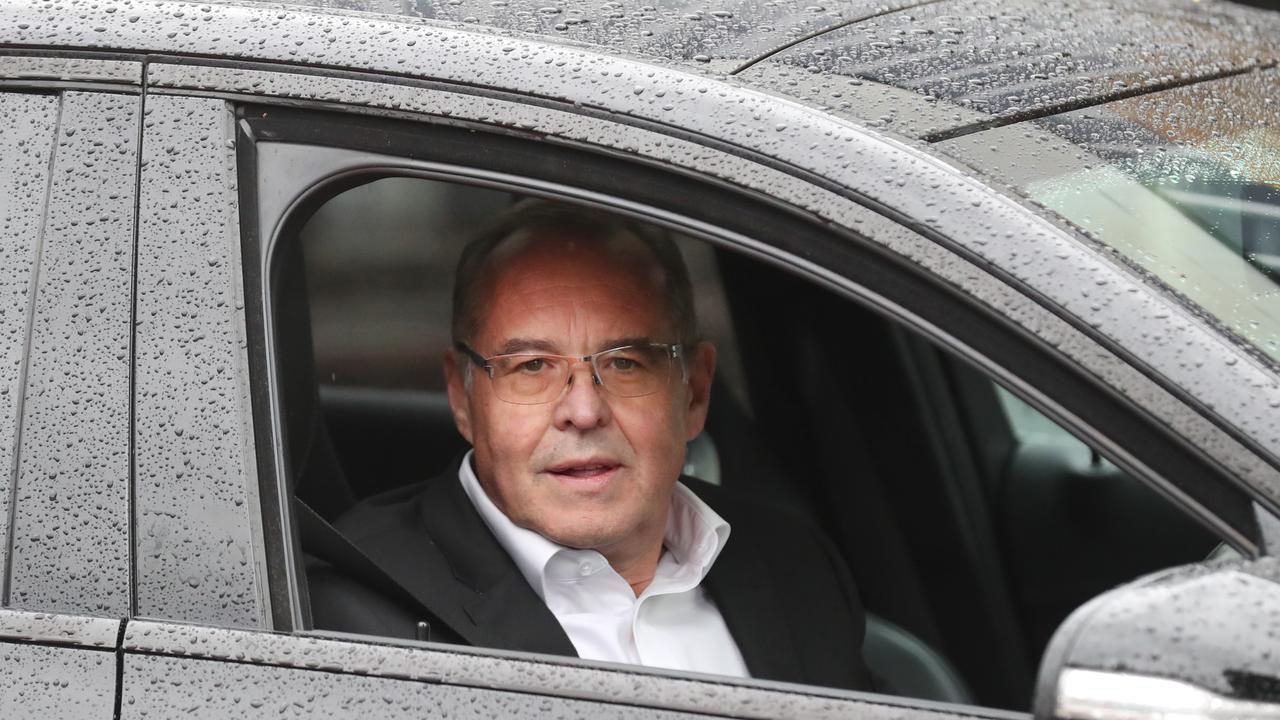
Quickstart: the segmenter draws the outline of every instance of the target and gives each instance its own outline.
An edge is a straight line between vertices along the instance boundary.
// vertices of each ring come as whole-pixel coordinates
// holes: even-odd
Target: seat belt
[[[296,517],[299,521],[299,535],[303,551],[321,560],[384,595],[418,609],[426,618],[418,622],[416,630],[416,640],[429,641],[432,627],[453,629],[359,549],[327,521],[303,501],[295,497]]]

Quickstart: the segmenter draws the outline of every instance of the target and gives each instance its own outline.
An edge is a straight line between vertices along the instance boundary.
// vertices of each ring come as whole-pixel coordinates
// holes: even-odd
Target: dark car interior
[[[700,307],[708,297],[707,330],[724,357],[706,431],[691,449],[688,472],[768,504],[801,511],[826,531],[844,555],[871,617],[864,655],[883,692],[1020,710],[1028,708],[1039,658],[1052,632],[1071,610],[1106,589],[1157,569],[1204,559],[1220,540],[1185,513],[1028,408],[1010,412],[1021,404],[978,370],[884,317],[809,281],[736,252],[687,240]],[[364,497],[436,475],[467,449],[452,423],[437,362],[446,345],[451,262],[467,235],[421,228],[419,220],[392,217],[440,205],[485,214],[513,199],[501,192],[403,179],[397,197],[446,193],[468,202],[373,203],[383,180],[335,196],[280,253],[273,303],[287,449],[296,496],[330,521]],[[349,228],[381,225],[417,227],[412,244],[382,244],[373,230],[351,238]],[[451,244],[452,250],[424,263],[398,252],[417,243]],[[402,292],[394,302],[365,302],[370,295]],[[361,265],[359,258],[379,255],[382,265]],[[450,219],[451,228],[475,219]]]

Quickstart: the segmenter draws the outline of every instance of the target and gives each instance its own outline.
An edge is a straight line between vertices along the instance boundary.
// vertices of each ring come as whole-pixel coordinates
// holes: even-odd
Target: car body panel
[[[137,612],[141,616],[264,628],[269,622],[251,406],[249,394],[234,151],[234,118],[224,101],[156,95],[148,99],[141,178],[136,342],[136,536]]]
[[[49,87],[51,83],[86,82],[100,84],[118,84],[131,87],[140,86],[143,72],[141,61],[131,60],[79,57],[72,58],[40,55],[8,55],[0,58],[0,78],[12,86],[15,82],[27,81],[37,83],[42,87]]]
[[[680,717],[695,716],[843,718],[855,714],[868,720],[885,720],[905,714],[924,720],[970,716],[1004,719],[1025,718],[1023,714],[929,703],[914,703],[858,693],[762,681],[726,682],[724,678],[514,652],[417,643],[374,642],[334,634],[290,635],[194,626],[131,620],[124,632],[123,648],[140,675],[131,682],[126,669],[126,707],[132,685],[149,686],[156,672],[170,672],[177,662],[142,665],[132,658],[146,656],[186,661],[187,669],[206,664],[196,677],[201,681],[237,684],[232,678],[238,676],[251,687],[261,682],[253,679],[269,669],[260,667],[245,673],[234,669],[248,665],[268,665],[282,670],[273,676],[278,684],[261,683],[286,697],[296,692],[314,694],[328,682],[335,697],[365,698],[379,691],[412,707],[426,699],[445,705],[481,703],[484,717],[517,716],[530,710],[575,716],[605,711],[607,717],[633,717],[631,705]],[[332,690],[336,674],[352,676],[344,686]],[[361,676],[377,676],[383,683],[361,683]],[[231,669],[225,676],[219,673],[218,666]],[[504,692],[476,692],[498,688]]]
[[[5,608],[0,610],[0,642],[19,642],[55,646],[65,645],[96,649],[114,650],[118,644],[122,621],[114,618],[57,614],[16,610]]]
[[[21,399],[7,598],[11,606],[52,611],[127,614],[130,608],[130,395],[132,279],[137,141],[142,98],[135,94],[68,92],[62,94],[42,231],[34,272],[39,277],[26,331],[29,346]]]
[[[469,24],[608,47],[610,52],[643,58],[707,64],[711,69],[730,69],[802,39],[851,22],[919,4],[921,0],[856,0],[833,5],[798,0],[717,3],[704,0],[666,0],[656,3],[617,0],[603,3],[578,0],[551,3],[527,0],[499,3],[452,3],[447,0],[420,0],[408,4],[406,15]]]
[[[33,94],[0,92],[0,114],[13,119],[6,132],[0,135],[0,156],[9,160],[0,164],[0,196],[4,209],[4,238],[8,251],[0,257],[3,295],[0,301],[0,326],[4,336],[11,339],[5,345],[0,384],[0,448],[4,451],[3,465],[12,468],[14,464],[21,408],[23,369],[25,364],[30,302],[33,294],[36,260],[41,238],[51,171],[50,164],[58,128],[60,98],[53,94]],[[0,546],[0,565],[7,564],[10,512],[13,492],[11,475],[9,482],[0,482],[0,538],[6,539]]]
[[[0,713],[7,717],[38,717],[53,720],[108,720],[114,717],[113,699],[116,692],[116,660],[113,652],[0,642],[0,661],[6,669],[0,680]]]
[[[49,614],[0,609],[0,662],[6,670],[0,676],[0,712],[5,717],[34,717],[71,720],[101,718],[105,720],[113,717],[116,691],[116,653],[122,621],[117,619]]]
[[[390,679],[381,676],[337,674],[328,671],[201,660],[173,657],[129,654],[124,660],[121,719],[150,718],[179,710],[189,717],[279,718],[283,711],[306,717],[347,717],[368,716],[392,720],[429,717],[476,718],[526,717],[554,713],[555,718],[627,720],[638,719],[671,720],[708,717],[619,704],[567,700],[554,697]]]
[[[1031,0],[952,0],[897,12],[837,28],[770,57],[761,64],[778,64],[791,69],[791,75],[811,74],[820,77],[826,90],[807,88],[803,99],[829,105],[834,113],[868,120],[876,127],[897,129],[899,118],[870,116],[855,106],[844,108],[833,93],[846,91],[852,82],[876,82],[916,93],[931,102],[972,112],[920,121],[908,120],[905,133],[930,139],[952,137],[980,129],[1135,94],[1275,64],[1280,52],[1273,21],[1264,14],[1239,8],[1194,2],[1142,3],[1090,2],[1050,6]],[[790,88],[787,73],[759,77],[781,91]],[[753,82],[752,68],[739,75]]]

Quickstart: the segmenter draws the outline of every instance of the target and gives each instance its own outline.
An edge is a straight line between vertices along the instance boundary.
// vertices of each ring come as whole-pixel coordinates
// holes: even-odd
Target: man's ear
[[[469,360],[461,359],[453,348],[444,353],[443,362],[448,398],[455,425],[459,432],[469,444],[474,444],[471,427],[469,399],[465,381],[465,375],[470,369],[463,366]]]
[[[685,360],[687,377],[686,433],[686,441],[692,441],[703,429],[709,408],[711,389],[716,367],[717,352],[715,346],[706,340],[696,344]]]

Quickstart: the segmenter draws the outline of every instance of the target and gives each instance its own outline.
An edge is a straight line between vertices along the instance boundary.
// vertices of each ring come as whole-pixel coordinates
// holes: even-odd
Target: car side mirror
[[[1042,661],[1033,703],[1036,720],[1133,720],[1159,717],[1170,720],[1262,718],[1280,720],[1280,558],[1192,564],[1150,575],[1099,596],[1073,612],[1054,634]]]

